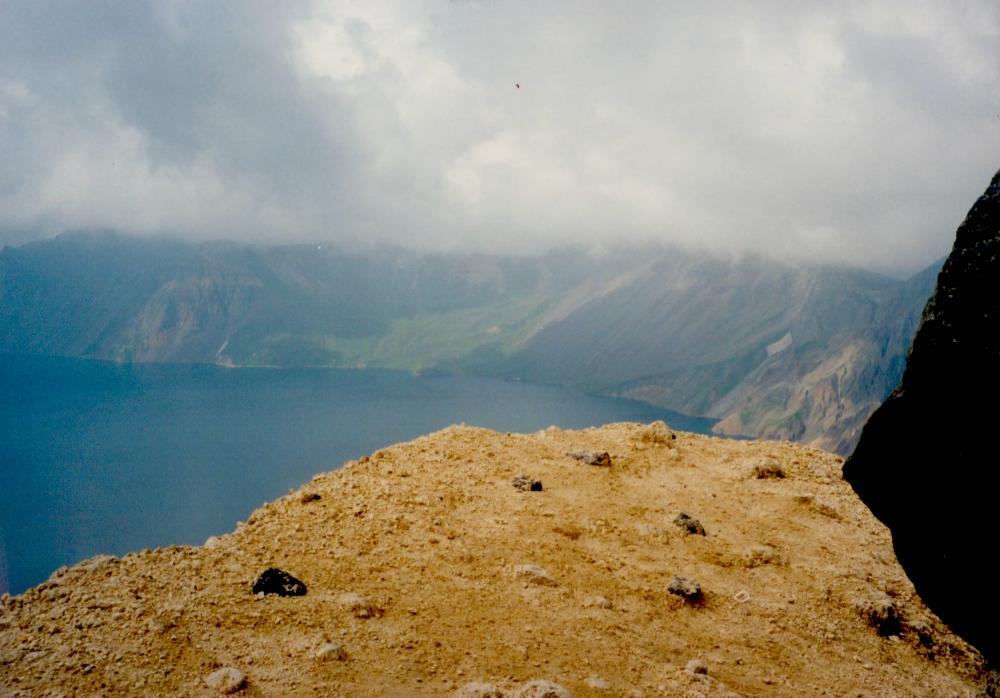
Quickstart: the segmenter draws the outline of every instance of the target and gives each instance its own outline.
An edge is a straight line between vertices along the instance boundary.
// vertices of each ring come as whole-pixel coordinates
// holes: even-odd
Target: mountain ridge
[[[398,248],[313,245],[266,247],[227,242],[191,243],[166,238],[144,239],[109,233],[69,235],[0,251],[0,351],[78,356],[119,361],[212,363],[229,366],[340,366],[469,372],[537,382],[567,384],[590,392],[635,398],[685,413],[720,418],[720,433],[798,440],[846,453],[866,416],[895,385],[921,306],[932,289],[937,264],[905,281],[849,268],[783,263],[752,256],[724,257],[664,247],[645,247],[594,254],[578,249],[557,250],[533,257],[415,253]]]

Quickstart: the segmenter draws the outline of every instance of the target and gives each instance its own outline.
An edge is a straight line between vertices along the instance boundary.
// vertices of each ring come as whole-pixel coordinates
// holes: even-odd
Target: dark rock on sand
[[[542,482],[524,475],[518,475],[513,479],[512,484],[516,489],[523,491],[543,491],[543,487]]]
[[[674,576],[668,586],[668,591],[672,594],[679,596],[688,602],[696,602],[702,599],[702,590],[700,584],[696,581],[692,579],[680,576]]]
[[[673,523],[682,529],[688,534],[705,536],[706,532],[699,520],[687,514],[682,512],[674,519]]]
[[[258,578],[252,588],[252,593],[275,594],[282,596],[301,596],[306,594],[307,590],[304,583],[290,574],[277,568],[267,568]]]

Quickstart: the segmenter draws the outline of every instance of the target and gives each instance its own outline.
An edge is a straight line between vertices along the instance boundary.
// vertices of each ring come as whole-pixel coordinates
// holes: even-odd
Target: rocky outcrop
[[[997,456],[992,430],[995,426],[995,412],[988,407],[1000,389],[1000,171],[958,229],[954,247],[939,276],[936,291],[927,304],[899,386],[868,421],[857,448],[844,466],[844,475],[870,509],[890,528],[897,556],[923,599],[940,617],[995,662],[1000,660],[1000,603],[991,567],[1000,526],[995,509],[997,494]]]

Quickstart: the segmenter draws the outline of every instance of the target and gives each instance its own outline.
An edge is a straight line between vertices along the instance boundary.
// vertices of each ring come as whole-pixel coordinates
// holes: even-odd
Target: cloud
[[[557,5],[512,2],[362,3],[55,3],[25,0],[0,6],[0,243],[82,227],[265,241],[368,239],[423,247],[523,251],[569,242],[611,244],[617,240],[660,240],[867,266],[912,268],[946,252],[957,224],[1000,162],[1000,12],[993,3],[736,3],[631,3],[626,10],[596,1]]]

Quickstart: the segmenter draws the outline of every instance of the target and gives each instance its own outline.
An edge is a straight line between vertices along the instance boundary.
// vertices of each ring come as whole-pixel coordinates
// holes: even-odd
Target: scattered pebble
[[[547,680],[532,680],[523,686],[516,695],[516,698],[572,698],[572,694],[565,688],[557,684]]]
[[[246,687],[247,683],[247,678],[244,673],[237,669],[232,667],[223,667],[203,678],[205,683],[209,688],[223,694],[232,694],[240,691]]]
[[[276,568],[267,568],[258,578],[251,589],[254,594],[275,594],[281,596],[302,596],[306,594],[307,590],[304,583],[287,572]]]
[[[504,698],[504,694],[498,687],[491,683],[475,682],[470,682],[458,688],[454,694],[454,698]]]
[[[926,618],[912,617],[906,620],[907,629],[915,634],[919,642],[926,647],[930,647],[935,644],[933,630],[933,626]],[[998,690],[996,695],[1000,695],[1000,690]]]
[[[901,617],[894,601],[889,595],[881,592],[877,592],[857,604],[862,615],[865,619],[876,631],[879,635],[885,637],[899,634],[901,630]]]
[[[635,435],[635,440],[646,443],[672,445],[672,441],[677,438],[673,431],[661,420],[658,420],[641,428]]]
[[[523,580],[535,585],[546,586],[556,586],[557,582],[552,577],[546,569],[534,564],[523,564],[515,566],[514,571],[515,578]]]
[[[574,524],[561,524],[553,527],[552,531],[573,540],[578,540],[585,531],[583,528]]]
[[[754,465],[751,472],[753,477],[757,479],[781,479],[786,478],[786,473],[778,462],[772,459],[766,459]]]
[[[369,618],[378,616],[382,614],[382,610],[369,602],[367,598],[357,593],[350,592],[339,595],[338,599],[338,603],[345,608],[357,618]]]
[[[668,591],[672,594],[679,596],[689,602],[694,602],[700,600],[703,596],[700,584],[694,580],[684,577],[678,576],[674,576],[668,586]]]
[[[686,665],[685,670],[691,674],[700,674],[704,675],[708,673],[708,667],[701,659],[696,658],[690,660]]]
[[[763,545],[754,545],[747,548],[743,554],[743,561],[746,567],[751,568],[772,564],[785,564],[785,557],[777,550],[771,546]]]
[[[610,690],[611,686],[609,682],[601,677],[592,675],[585,680],[585,684],[592,689],[604,691]]]
[[[95,571],[104,567],[117,564],[121,562],[119,558],[106,554],[100,554],[84,560],[74,565],[70,568],[62,567],[55,571],[52,576],[59,576],[71,569],[75,572],[88,572]]]
[[[572,451],[567,453],[568,456],[587,464],[602,467],[611,467],[611,460],[608,452]]]
[[[536,480],[524,475],[517,475],[512,482],[512,483],[515,488],[522,491],[543,491],[542,481]]]
[[[699,520],[694,518],[687,514],[682,512],[674,519],[673,523],[684,530],[691,535],[698,535],[705,536],[706,532]]]
[[[323,661],[330,660],[342,660],[346,659],[346,652],[341,644],[334,643],[326,643],[317,650],[314,655],[315,659]]]
[[[779,446],[766,444],[789,470],[789,482],[748,481],[748,468],[766,457],[763,445],[747,458],[736,445],[683,435],[672,448],[632,440],[641,425],[624,424],[606,442],[589,433],[565,436],[519,453],[484,431],[459,432],[452,441],[427,440],[370,468],[341,473],[302,489],[323,493],[321,502],[301,504],[302,488],[255,514],[246,531],[206,540],[215,550],[177,546],[131,555],[84,574],[73,566],[18,597],[0,595],[0,677],[17,677],[24,695],[70,692],[160,696],[177,690],[218,696],[231,689],[207,675],[224,666],[246,682],[234,697],[257,694],[265,684],[293,694],[313,689],[344,695],[377,695],[379,688],[472,698],[553,695],[544,684],[524,693],[529,679],[551,679],[579,696],[675,695],[734,698],[718,678],[732,679],[745,692],[769,695],[794,686],[808,693],[846,695],[860,681],[921,695],[963,695],[979,662],[912,594],[892,556],[888,539],[839,482],[825,494],[796,495],[813,487],[807,456],[798,463]],[[550,643],[553,633],[573,632],[569,625],[657,633],[665,612],[679,614],[684,633],[636,647],[635,666],[653,666],[651,672],[620,673],[597,656],[622,639],[610,631],[567,654]],[[267,564],[309,577],[308,600],[250,596],[246,587]],[[779,667],[752,653],[757,643],[776,643],[804,622],[818,642],[802,646],[802,661]],[[620,453],[641,454],[625,471],[581,468],[564,455],[579,446],[616,452],[615,468],[627,465]],[[746,520],[726,521],[718,515],[727,497],[792,486],[773,501],[746,506]],[[511,473],[550,480],[561,467],[565,481],[537,493],[511,491]],[[480,633],[463,647],[469,629],[501,626],[518,630],[496,640],[510,645],[500,659]],[[851,526],[840,525],[805,509],[824,495],[850,516]],[[832,643],[844,650],[849,670],[812,661],[810,649]],[[683,452],[692,469],[651,467]],[[697,541],[697,519],[708,515],[714,540]],[[745,568],[784,556],[796,566]],[[559,628],[546,621],[554,609],[570,614]],[[714,644],[745,634],[754,646]],[[385,469],[411,473],[411,478],[385,479]],[[495,607],[468,612],[480,600]],[[190,638],[192,652],[173,651]],[[694,667],[693,657],[706,664],[707,674]],[[890,635],[894,613],[902,629]],[[789,668],[787,678],[768,673]]]

